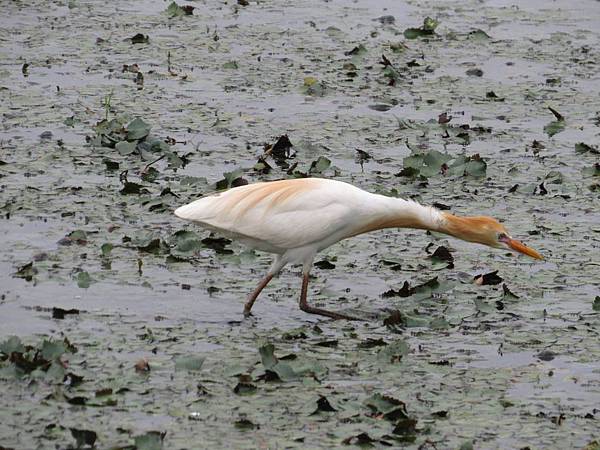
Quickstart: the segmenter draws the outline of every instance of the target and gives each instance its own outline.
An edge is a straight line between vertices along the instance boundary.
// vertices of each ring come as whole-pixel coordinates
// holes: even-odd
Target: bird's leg
[[[299,305],[301,310],[307,313],[320,315],[328,317],[335,319],[356,320],[363,320],[361,319],[345,315],[340,313],[329,311],[323,309],[310,306],[307,302],[307,294],[309,277],[309,273],[303,273],[303,279],[300,300]]]
[[[251,310],[254,303],[258,297],[261,292],[271,280],[275,276],[270,271],[261,281],[256,288],[250,295],[244,307],[244,316],[248,318],[251,314]]]

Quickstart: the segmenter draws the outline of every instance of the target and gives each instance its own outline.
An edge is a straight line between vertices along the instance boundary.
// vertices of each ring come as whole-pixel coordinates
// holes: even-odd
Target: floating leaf
[[[391,343],[384,347],[378,352],[377,357],[379,361],[392,364],[400,362],[404,356],[405,356],[409,353],[410,349],[407,343],[403,340],[398,340]]]
[[[101,247],[101,251],[102,257],[109,257],[114,247],[114,245],[110,243],[103,243]]]
[[[171,18],[184,16],[189,15],[193,15],[194,6],[188,6],[190,5],[182,6],[178,5],[174,0],[167,8],[166,11],[167,15]]]
[[[55,319],[64,319],[66,315],[78,315],[80,310],[76,309],[65,309],[57,307],[53,307],[52,310],[52,318]]]
[[[127,130],[127,140],[130,141],[135,140],[139,140],[146,137],[149,133],[151,126],[145,122],[140,118],[136,118],[128,124],[126,128]]]
[[[380,394],[375,392],[372,396],[365,400],[365,405],[370,408],[374,416],[382,416],[386,419],[392,421],[409,418],[408,417],[405,403],[397,399],[390,396]]]
[[[162,450],[163,446],[163,442],[166,432],[150,431],[142,435],[137,436],[134,438],[135,446],[136,450]]]
[[[0,343],[0,352],[6,355],[10,355],[12,352],[25,353],[25,347],[22,343],[19,337],[15,336],[9,336],[6,340]]]
[[[600,149],[591,146],[585,143],[581,142],[575,144],[575,152],[578,153],[582,154],[586,153],[595,154],[600,154]]]
[[[585,167],[582,169],[582,173],[584,177],[599,177],[600,175],[600,163],[595,163],[594,165],[589,167]]]
[[[92,279],[88,273],[84,271],[82,271],[77,273],[76,279],[77,285],[79,288],[83,288],[85,289],[89,288],[93,280]]]
[[[476,275],[473,279],[473,283],[479,285],[495,285],[499,284],[504,280],[498,274],[498,270],[484,274]]]
[[[216,190],[222,190],[227,189],[248,184],[247,180],[241,177],[245,172],[241,169],[237,169],[231,172],[226,172],[223,174],[224,178],[216,183]]]
[[[198,371],[201,369],[202,365],[206,358],[200,356],[194,355],[185,355],[187,356],[182,356],[175,358],[175,371]]]
[[[468,38],[472,40],[488,40],[492,38],[484,31],[480,29],[476,29],[474,30],[469,32],[468,34]]]
[[[146,43],[150,42],[149,41],[149,37],[146,35],[139,33],[138,33],[133,36],[130,39],[133,44]]]
[[[326,270],[330,270],[335,268],[336,266],[330,262],[326,260],[322,260],[314,263],[314,266],[318,267],[319,269]]]
[[[325,83],[319,81],[313,77],[304,77],[303,92],[307,95],[318,97],[324,96],[326,92],[326,87]]]
[[[595,311],[600,311],[600,296],[596,296],[592,304],[592,309]]]
[[[309,173],[314,174],[320,174],[329,168],[331,164],[331,160],[323,156],[319,156],[319,158],[311,163],[310,170],[309,168]]]
[[[94,447],[97,437],[96,431],[82,429],[70,428],[71,436],[76,440],[76,444],[77,448],[79,448],[85,445],[92,447]]]
[[[222,67],[224,69],[235,70],[239,68],[239,66],[237,62],[235,61],[230,61],[228,62],[223,64]]]
[[[12,275],[17,278],[21,278],[27,281],[32,281],[35,274],[37,274],[37,269],[33,266],[33,262],[29,262],[18,268],[18,270]]]
[[[120,155],[125,156],[129,155],[135,152],[136,150],[137,145],[137,141],[127,142],[129,141],[122,141],[115,144],[115,148],[119,153]]]
[[[328,399],[324,396],[320,396],[317,402],[317,407],[313,413],[310,415],[314,415],[317,414],[321,412],[335,412],[337,411],[330,403]]]
[[[432,262],[433,266],[433,270],[437,270],[445,268],[450,268],[450,269],[454,267],[454,258],[446,246],[439,246],[429,257]]]
[[[409,28],[404,31],[404,37],[408,39],[415,39],[421,37],[429,37],[435,35],[434,29],[438,26],[438,21],[429,17],[425,17],[422,27],[416,28]]]

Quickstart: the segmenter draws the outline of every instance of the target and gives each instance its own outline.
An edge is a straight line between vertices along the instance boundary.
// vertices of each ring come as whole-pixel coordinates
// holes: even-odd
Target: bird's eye
[[[509,236],[505,233],[499,233],[498,236],[498,241],[502,242],[503,241],[507,239],[508,237]]]

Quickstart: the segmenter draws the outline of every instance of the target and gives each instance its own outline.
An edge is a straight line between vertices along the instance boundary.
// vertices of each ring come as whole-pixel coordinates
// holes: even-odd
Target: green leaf
[[[114,245],[110,243],[103,243],[101,247],[101,253],[103,257],[108,257],[114,247]]]
[[[486,302],[482,299],[476,297],[474,300],[475,306],[478,312],[485,313],[483,314],[491,313],[495,311],[495,307],[492,305]]]
[[[274,354],[274,350],[275,348],[273,344],[269,343],[259,347],[259,351],[261,358],[262,363],[266,370],[270,370],[276,365],[278,361]]]
[[[162,450],[164,437],[166,433],[163,433],[155,431],[150,431],[145,434],[135,437],[134,440],[136,450]]]
[[[397,363],[401,361],[401,359],[409,353],[410,349],[407,343],[403,340],[398,340],[384,347],[378,352],[377,357],[380,362],[389,363]]]
[[[79,288],[83,288],[85,289],[89,288],[93,280],[92,279],[88,273],[84,271],[77,273],[76,280],[77,284]]]
[[[589,177],[596,177],[600,176],[600,163],[596,163],[592,166],[582,168],[582,173],[584,177],[588,178]]]
[[[326,87],[324,82],[319,82],[316,78],[312,77],[305,77],[303,87],[302,89],[305,94],[316,97],[321,97],[325,95],[326,91]]]
[[[115,146],[115,148],[119,153],[120,155],[124,156],[129,155],[135,152],[137,144],[136,140],[131,142],[125,141],[120,141],[122,142],[118,142]]]
[[[224,178],[216,183],[216,189],[219,190],[228,189],[236,185],[240,185],[245,184],[241,180],[244,173],[243,169],[236,169],[231,172],[226,172],[223,174]]]
[[[311,163],[310,170],[309,168],[309,173],[314,174],[321,174],[321,173],[329,168],[331,164],[331,160],[323,156],[319,156],[319,158]]]
[[[50,361],[58,358],[68,351],[67,347],[63,341],[43,340],[41,348],[41,354],[43,358]]]
[[[419,28],[409,28],[404,31],[404,37],[408,39],[415,39],[421,37],[427,37],[432,36],[436,33],[434,31],[438,25],[438,21],[429,17],[426,17],[423,22],[423,26]]]
[[[10,353],[15,352],[24,353],[26,350],[19,337],[15,336],[9,336],[6,341],[0,343],[0,352],[6,355],[10,355]]]
[[[224,63],[222,66],[223,69],[234,70],[238,69],[239,67],[238,63],[235,61],[231,61]]]
[[[472,31],[468,33],[468,38],[472,40],[488,40],[492,38],[484,31],[480,29],[477,29]]]
[[[556,120],[551,122],[544,126],[544,132],[550,137],[551,137],[565,130],[565,121],[563,120]]]
[[[182,356],[175,358],[175,371],[198,371],[201,369],[202,365],[206,358],[200,356],[194,355],[189,355],[185,356]]]
[[[137,118],[130,122],[127,126],[127,140],[130,141],[135,140],[139,140],[146,137],[149,133],[151,126],[145,122],[141,118]]]
[[[377,393],[374,394],[365,400],[365,405],[369,407],[375,415],[383,415],[384,418],[391,421],[408,418],[408,416],[405,403],[395,398]]]
[[[177,4],[174,0],[167,8],[165,11],[170,18],[179,17],[189,15],[193,15],[193,10],[196,8],[192,6],[181,6]]]
[[[177,259],[187,260],[193,257],[205,247],[200,236],[194,232],[185,230],[179,230],[170,237],[169,241],[172,246],[170,250],[170,254]]]
[[[575,152],[580,154],[583,153],[600,154],[600,150],[597,148],[591,146],[582,142],[575,144]]]

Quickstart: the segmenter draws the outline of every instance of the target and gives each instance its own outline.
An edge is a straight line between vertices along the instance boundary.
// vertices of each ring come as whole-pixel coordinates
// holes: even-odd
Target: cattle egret
[[[385,228],[408,228],[429,230],[446,234],[462,240],[502,249],[510,249],[537,259],[544,259],[539,253],[510,236],[505,227],[493,218],[484,216],[461,217],[412,201],[370,193],[344,182],[317,178],[304,178],[249,184],[206,196],[175,210],[175,216],[194,222],[202,227],[239,241],[254,249],[275,254],[274,260],[268,272],[249,297],[244,309],[244,315],[249,317],[253,305],[260,293],[274,276],[287,264],[303,264],[303,278],[299,306],[303,311],[336,319],[356,319],[346,315],[310,306],[307,302],[307,291],[310,272],[316,253],[341,240],[364,233]]]

